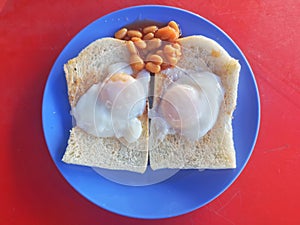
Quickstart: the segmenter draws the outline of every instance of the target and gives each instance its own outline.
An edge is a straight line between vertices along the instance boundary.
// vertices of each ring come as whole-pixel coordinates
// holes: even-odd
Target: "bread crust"
[[[132,171],[142,173],[146,170],[148,159],[148,138],[149,134],[148,121],[148,103],[145,110],[139,118],[142,124],[142,134],[138,140],[132,144],[126,144],[124,140],[113,137],[106,138],[98,137],[88,134],[80,128],[76,126],[71,129],[67,148],[62,160],[67,163],[81,165],[105,168],[108,169]],[[120,62],[125,62],[129,64],[130,53],[128,52],[125,41],[118,40],[113,38],[103,38],[93,42],[80,52],[78,56],[70,60],[64,65],[64,69],[67,83],[70,106],[75,107],[79,99],[93,84],[104,81],[109,75],[107,69],[112,64]]]
[[[96,137],[88,134],[77,126],[71,129],[67,148],[62,160],[67,163],[99,167],[117,170],[127,170],[142,173],[146,170],[149,153],[150,159],[150,165],[154,170],[164,168],[195,169],[220,169],[236,167],[236,160],[232,129],[232,115],[236,107],[237,93],[240,65],[237,60],[233,58],[216,42],[203,36],[198,35],[179,39],[182,49],[183,56],[176,66],[186,69],[197,70],[208,70],[219,76],[225,91],[225,95],[216,124],[200,141],[192,142],[177,134],[173,135],[167,135],[163,141],[159,141],[150,126],[150,139],[149,141],[148,104],[143,114],[138,118],[141,120],[143,129],[141,137],[133,144],[125,145],[115,137],[107,138]],[[127,50],[125,42],[111,38],[103,38],[94,42],[87,47],[76,57],[63,66],[66,76],[70,106],[74,107],[82,95],[94,84],[102,81],[109,75],[107,69],[109,65],[119,62],[129,62],[130,54]],[[165,74],[161,73],[156,74],[154,90],[154,96],[161,96],[167,81]],[[159,103],[159,98],[154,98],[153,107],[157,107]]]
[[[211,39],[198,35],[178,39],[178,41],[181,45],[183,55],[177,65],[178,67],[197,71],[206,70],[214,73],[220,77],[225,93],[224,100],[220,108],[220,111],[216,122],[212,129],[204,136],[199,140],[195,142],[191,142],[184,137],[178,134],[168,135],[161,142],[152,130],[154,125],[152,124],[150,128],[150,143],[149,147],[150,165],[152,169],[170,168],[189,169],[215,169],[236,168],[236,159],[233,139],[232,124],[232,115],[236,106],[238,82],[240,69],[240,65],[237,60],[233,58],[216,42]],[[155,88],[154,90],[155,96],[153,107],[158,107],[159,103],[159,96],[162,96],[165,87],[168,82],[163,72],[156,74],[155,81]]]

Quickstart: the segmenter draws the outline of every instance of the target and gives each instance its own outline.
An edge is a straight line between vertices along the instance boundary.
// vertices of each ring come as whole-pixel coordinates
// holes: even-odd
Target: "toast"
[[[87,133],[76,125],[71,130],[67,148],[62,160],[67,163],[118,170],[127,170],[142,173],[146,170],[148,159],[148,138],[149,134],[148,121],[148,106],[147,103],[144,113],[138,117],[142,124],[142,134],[136,142],[129,144],[125,144],[115,137],[97,137]],[[129,64],[130,53],[128,52],[125,41],[118,40],[113,38],[103,38],[93,42],[80,52],[78,56],[70,60],[64,65],[64,69],[67,83],[70,106],[75,107],[79,99],[92,85],[105,80],[109,76],[108,69],[109,65],[120,62],[125,62]]]
[[[215,169],[236,168],[236,162],[232,128],[232,116],[236,106],[238,82],[239,77],[240,65],[237,60],[233,58],[216,42],[211,39],[198,35],[178,39],[178,43],[180,43],[182,48],[182,56],[176,67],[190,70],[199,71],[204,70],[212,72],[220,77],[225,92],[224,99],[221,105],[217,120],[213,128],[200,139],[194,142],[192,142],[179,134],[167,134],[163,140],[159,140],[156,130],[156,123],[152,120],[150,126],[149,149],[150,165],[153,170],[164,168],[193,169]],[[153,109],[159,107],[160,99],[168,82],[168,80],[163,70],[155,76],[154,93]]]

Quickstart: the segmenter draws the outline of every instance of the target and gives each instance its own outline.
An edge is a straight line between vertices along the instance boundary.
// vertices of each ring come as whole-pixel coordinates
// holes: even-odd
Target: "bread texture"
[[[214,73],[220,77],[225,93],[224,100],[221,105],[218,117],[216,122],[212,129],[198,141],[192,142],[188,140],[184,137],[178,134],[169,134],[165,136],[164,140],[158,140],[152,123],[150,129],[149,153],[150,159],[150,165],[152,169],[170,168],[189,169],[215,169],[236,168],[236,161],[232,128],[232,116],[236,106],[238,82],[239,79],[240,65],[237,60],[231,57],[218,43],[213,40],[202,36],[196,35],[179,39],[178,41],[182,47],[182,56],[176,67],[197,71],[206,70]],[[163,95],[164,89],[168,82],[163,71],[155,76],[153,108],[159,107],[159,96]]]
[[[190,169],[215,169],[236,168],[236,161],[232,128],[232,116],[236,106],[238,84],[240,68],[238,61],[230,56],[217,42],[203,36],[198,35],[181,38],[177,41],[182,45],[182,56],[176,67],[197,71],[207,70],[220,77],[225,94],[216,123],[210,131],[198,141],[192,142],[178,134],[167,134],[163,140],[157,138],[153,123],[149,130],[148,113],[148,104],[139,119],[142,123],[142,134],[136,143],[126,144],[121,140],[114,137],[105,138],[92,136],[75,125],[71,130],[67,148],[62,160],[67,163],[118,170],[127,170],[142,173],[146,170],[149,154],[151,168],[155,170],[165,168]],[[78,56],[68,61],[64,66],[68,90],[70,106],[75,107],[79,99],[92,85],[103,81],[107,78],[109,65],[120,62],[125,62],[129,64],[130,54],[127,49],[125,41],[118,40],[113,38],[103,38],[95,41],[81,51]],[[159,107],[160,99],[169,81],[163,71],[155,75],[153,108]]]
[[[134,143],[130,144],[126,144],[121,140],[114,137],[105,138],[101,137],[96,137],[87,133],[83,130],[76,126],[71,129],[67,148],[62,160],[67,163],[118,170],[125,170],[142,173],[146,170],[148,159],[148,104],[143,114],[139,118],[142,124],[142,133],[139,139]],[[108,67],[112,64],[120,62],[125,62],[129,64],[130,54],[127,49],[125,41],[118,40],[113,38],[103,38],[93,42],[80,52],[78,56],[70,60],[64,65],[64,69],[67,83],[70,106],[75,107],[79,99],[92,85],[103,81],[109,76],[108,71]]]

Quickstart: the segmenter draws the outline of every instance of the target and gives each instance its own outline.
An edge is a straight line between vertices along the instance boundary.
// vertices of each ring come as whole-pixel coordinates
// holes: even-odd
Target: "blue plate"
[[[193,13],[176,8],[161,6],[138,6],[117,11],[107,15],[90,24],[75,36],[59,55],[51,71],[45,88],[42,111],[44,133],[50,153],[57,167],[68,182],[81,194],[95,204],[103,208],[121,215],[138,218],[166,218],[184,214],[203,206],[214,199],[230,186],[244,168],[252,152],[257,137],[260,119],[260,110],[259,95],[254,76],[246,59],[235,43],[221,30],[209,21]],[[164,22],[175,20],[180,24],[183,36],[198,34],[206,36],[215,40],[228,51],[231,56],[239,60],[241,66],[241,70],[238,91],[238,100],[237,107],[234,113],[233,127],[237,161],[237,168],[226,170],[206,170],[202,172],[195,170],[182,170],[167,180],[156,184],[145,186],[128,186],[115,183],[104,178],[88,167],[64,164],[61,160],[66,148],[70,130],[72,125],[68,100],[66,83],[62,66],[70,59],[76,56],[85,47],[96,39],[113,35],[116,30],[137,20],[150,20]]]

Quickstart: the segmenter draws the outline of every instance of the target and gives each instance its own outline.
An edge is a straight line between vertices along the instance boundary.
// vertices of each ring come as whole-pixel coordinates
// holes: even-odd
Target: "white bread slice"
[[[118,170],[127,170],[142,173],[146,170],[148,159],[148,104],[143,114],[139,118],[142,123],[142,134],[138,140],[134,143],[125,145],[120,142],[117,138],[113,137],[108,138],[96,137],[87,133],[80,128],[76,126],[71,129],[67,148],[62,160],[67,163]],[[113,38],[103,38],[95,41],[81,51],[77,57],[70,60],[64,66],[68,89],[69,100],[71,107],[75,106],[82,95],[94,84],[102,81],[109,75],[107,69],[112,64],[120,62],[125,62],[129,63],[130,54],[127,49],[125,41],[118,40]]]
[[[232,127],[232,114],[236,107],[237,91],[240,67],[238,61],[233,58],[216,42],[203,36],[189,36],[178,40],[182,47],[182,57],[176,66],[186,69],[191,69],[197,71],[201,68],[214,73],[220,77],[225,92],[225,96],[216,122],[214,126],[206,135],[196,142],[191,142],[179,134],[167,135],[162,141],[158,141],[153,125],[150,126],[149,154],[150,158],[150,165],[152,169],[168,168],[191,169],[213,169],[236,168],[236,163],[235,152],[233,140]],[[159,107],[159,96],[162,96],[164,89],[168,82],[162,70],[161,74],[156,74],[155,80],[153,108]]]

